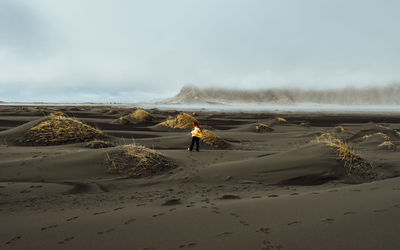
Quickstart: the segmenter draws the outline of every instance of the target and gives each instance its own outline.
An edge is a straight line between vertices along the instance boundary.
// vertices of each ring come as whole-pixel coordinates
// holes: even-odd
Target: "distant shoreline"
[[[146,109],[152,109],[169,110],[174,109],[184,111],[203,111],[238,112],[260,112],[283,113],[330,113],[341,114],[362,113],[366,114],[371,113],[394,114],[400,114],[400,105],[354,105],[320,104],[307,103],[301,104],[231,104],[233,105],[225,104],[165,104],[143,103],[70,103],[38,102],[0,102],[0,106],[39,106],[43,107],[50,106],[82,106],[105,107],[118,107],[133,108],[140,107]]]

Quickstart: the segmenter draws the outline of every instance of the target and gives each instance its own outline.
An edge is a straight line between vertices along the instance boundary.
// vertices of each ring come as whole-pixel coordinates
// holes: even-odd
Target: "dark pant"
[[[196,141],[196,151],[199,151],[199,144],[200,138],[199,138],[195,136],[194,137],[193,135],[192,140],[190,147],[190,151],[194,150],[193,149],[194,144]]]

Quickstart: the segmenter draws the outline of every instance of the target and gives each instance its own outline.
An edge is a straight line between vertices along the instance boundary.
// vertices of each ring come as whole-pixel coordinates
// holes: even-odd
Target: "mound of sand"
[[[263,124],[257,124],[255,130],[256,128],[256,132],[262,133],[267,132],[272,132],[274,129],[267,125]]]
[[[345,128],[342,126],[338,126],[334,127],[332,131],[336,133],[340,133],[345,132]]]
[[[386,141],[385,141],[378,145],[378,148],[382,149],[393,150],[393,151],[396,150],[396,146],[392,141],[388,140]]]
[[[147,148],[143,146],[139,146],[130,144],[117,147],[113,150],[106,153],[106,161],[108,168],[111,173],[123,174],[132,177],[141,177],[152,176],[169,170],[176,167],[176,165],[174,162],[163,155],[151,149]]]
[[[186,113],[181,113],[183,114],[180,114],[174,118],[170,119],[168,119],[165,121],[160,123],[159,125],[171,128],[178,129],[188,129],[193,127],[193,123],[194,121],[198,122],[194,117]]]
[[[133,113],[123,116],[120,117],[118,121],[122,124],[128,124],[137,121],[141,122],[152,121],[154,118],[150,113],[146,111],[141,109],[138,109],[133,112]]]
[[[371,179],[375,177],[375,174],[372,165],[361,157],[353,148],[341,139],[338,138],[329,133],[323,133],[315,139],[318,142],[324,144],[330,147],[336,151],[338,158],[344,162],[344,166],[345,170],[347,176],[356,177],[366,178]]]
[[[111,108],[110,109],[105,111],[106,114],[117,114],[118,113],[115,109]]]
[[[208,129],[204,129],[202,132],[202,141],[206,143],[208,145],[215,148],[226,148],[228,144],[227,143],[226,141],[209,130]]]
[[[276,118],[270,120],[266,122],[266,125],[270,127],[272,127],[278,125],[282,125],[288,122],[287,121],[285,118],[280,117],[276,117]]]
[[[363,141],[373,135],[377,135],[381,136],[384,140],[398,140],[400,135],[398,131],[392,129],[381,125],[376,125],[371,128],[359,131],[350,138],[350,140],[357,142]]]
[[[137,109],[136,111],[129,115],[129,117],[140,121],[152,121],[154,119],[152,115],[148,112],[144,110],[140,109]]]
[[[33,127],[29,128],[22,136],[18,141],[19,144],[30,145],[55,145],[69,143],[89,141],[98,138],[103,138],[104,136],[103,132],[99,130],[72,118],[68,118],[63,116],[52,116]]]

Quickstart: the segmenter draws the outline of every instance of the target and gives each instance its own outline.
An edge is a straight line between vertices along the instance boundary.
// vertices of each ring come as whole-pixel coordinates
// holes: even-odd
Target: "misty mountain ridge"
[[[306,103],[319,104],[352,105],[400,105],[400,85],[388,85],[390,86],[366,88],[350,88],[323,90],[289,89],[282,89],[246,90],[217,89],[211,88],[206,88],[202,89],[192,86],[184,86],[177,95],[157,104],[217,104],[221,105],[242,104],[275,104],[286,105]]]

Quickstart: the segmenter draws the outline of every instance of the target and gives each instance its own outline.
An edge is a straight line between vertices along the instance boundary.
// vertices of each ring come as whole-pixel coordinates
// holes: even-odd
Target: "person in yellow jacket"
[[[202,131],[197,121],[194,121],[193,123],[193,127],[194,127],[192,131],[191,130],[192,140],[190,147],[187,149],[191,151],[193,150],[194,143],[196,143],[196,151],[199,152],[199,143],[200,139],[202,136]]]

